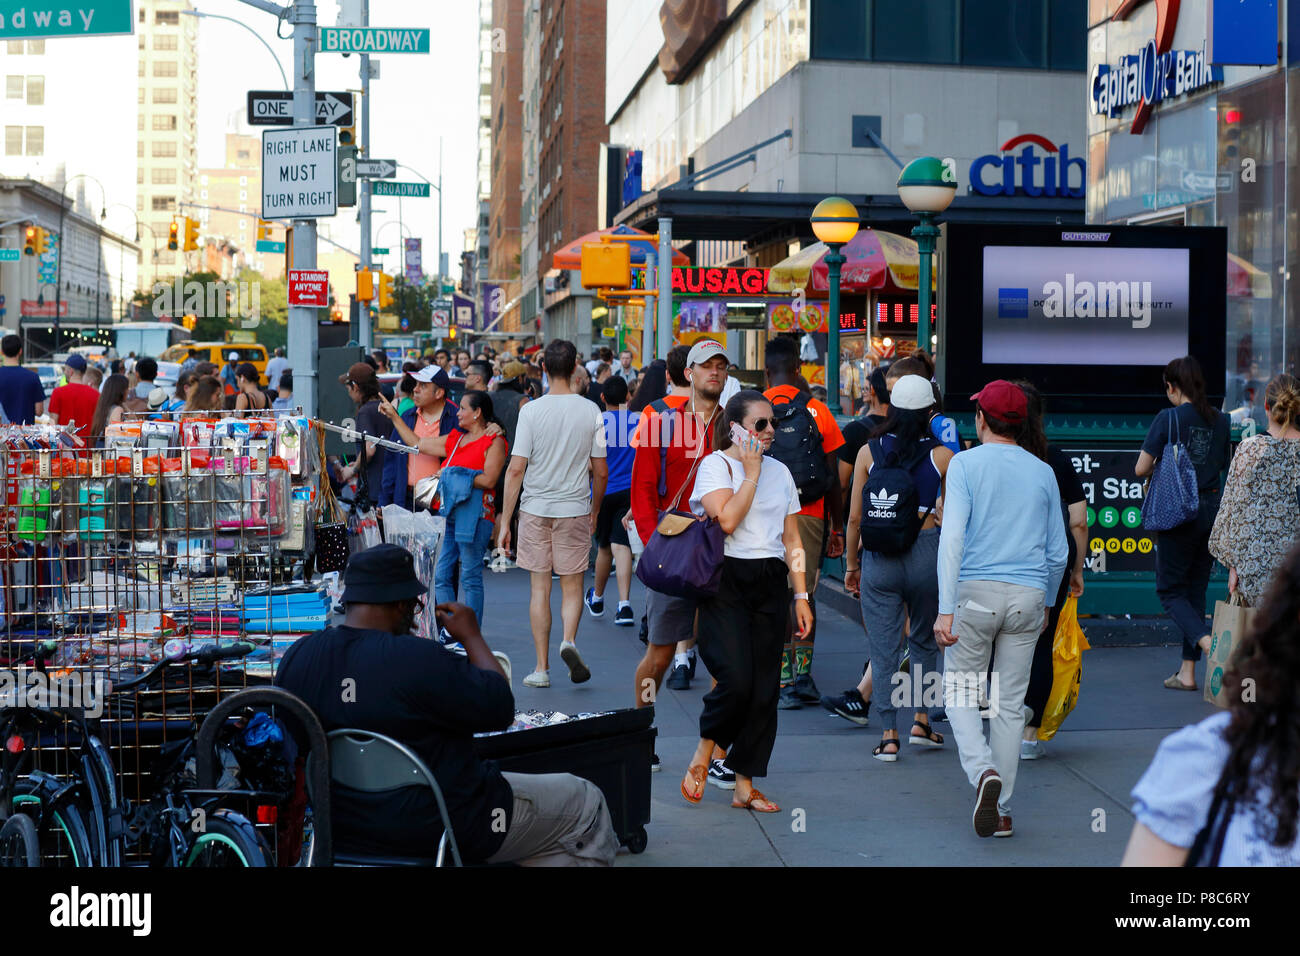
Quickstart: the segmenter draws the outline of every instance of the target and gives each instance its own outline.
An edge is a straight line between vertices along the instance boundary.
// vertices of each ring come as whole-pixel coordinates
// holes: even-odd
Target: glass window
[[[34,39],[27,41],[27,53],[30,55],[41,55],[45,53],[45,39]]]
[[[1017,68],[1040,68],[1046,65],[1046,24],[1041,0],[962,0],[962,63],[972,65]],[[1083,29],[1081,23],[1076,33],[1081,36]]]
[[[27,83],[26,100],[28,105],[35,105],[39,106],[44,104],[44,76],[27,76]]]
[[[144,154],[144,142],[141,140],[137,140],[137,154],[138,158],[143,158]]]
[[[176,115],[155,114],[152,119],[152,128],[156,131],[173,131],[177,129],[177,119]]]
[[[1148,124],[1147,132],[1139,136],[1124,132],[1116,132],[1107,137],[1106,176],[1106,220],[1114,222],[1155,210],[1155,136],[1152,124]]]
[[[177,144],[173,142],[155,141],[152,145],[152,156],[162,158],[177,157]]]
[[[177,183],[177,171],[173,168],[156,168],[151,171],[151,183],[156,184],[168,185]]]
[[[153,65],[153,76],[158,77],[176,77],[178,73],[177,61],[155,61]]]
[[[138,103],[142,104],[145,103],[146,94],[144,87],[138,87]]]
[[[172,104],[177,103],[178,93],[176,88],[158,88],[153,91],[153,103]]]
[[[1212,99],[1178,109],[1159,113],[1155,120],[1157,151],[1155,202],[1149,208],[1160,208],[1204,202],[1213,202],[1216,192],[1215,169],[1215,112]]]
[[[155,25],[178,25],[179,21],[179,11],[164,11],[160,10],[155,12]]]
[[[24,52],[23,41],[21,40],[9,40],[7,43],[7,53],[10,55],[20,55]]]
[[[152,211],[170,211],[175,200],[175,196],[154,196],[152,199]]]
[[[868,0],[813,0],[811,49],[813,58],[863,60],[871,57],[867,22],[868,18]]]
[[[874,2],[872,12],[873,58],[882,61],[933,63],[955,63],[957,59],[956,26],[956,0],[911,0],[907,3],[889,2]]]
[[[23,128],[20,126],[5,126],[5,155],[21,155],[23,143]]]
[[[26,147],[25,154],[28,156],[43,156],[44,134],[43,126],[28,126],[26,129]]]
[[[178,50],[178,35],[157,35],[154,39],[154,50],[173,51]]]
[[[1089,137],[1088,143],[1085,221],[1089,223],[1100,223],[1106,221],[1106,181],[1104,177],[1107,148],[1108,133],[1104,132]]]
[[[24,76],[19,76],[10,75],[6,77],[6,99],[23,99],[24,95]]]
[[[1084,70],[1086,66],[1086,30],[1084,24],[1086,0],[1050,0],[1047,4],[1049,15],[1048,27],[1049,43],[1049,68],[1059,70]]]

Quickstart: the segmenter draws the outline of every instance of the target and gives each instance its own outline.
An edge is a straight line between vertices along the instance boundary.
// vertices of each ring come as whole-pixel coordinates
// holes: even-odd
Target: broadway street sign
[[[35,37],[66,37],[123,34],[131,34],[133,29],[131,0],[98,0],[98,2],[84,2],[76,5],[34,4],[7,2],[0,3],[0,39]]]
[[[372,194],[376,196],[388,196],[426,198],[430,197],[430,185],[425,183],[390,182],[380,180],[372,182]]]
[[[377,54],[386,53],[409,53],[426,54],[430,52],[430,29],[361,28],[341,27],[321,27],[320,32],[320,52]]]

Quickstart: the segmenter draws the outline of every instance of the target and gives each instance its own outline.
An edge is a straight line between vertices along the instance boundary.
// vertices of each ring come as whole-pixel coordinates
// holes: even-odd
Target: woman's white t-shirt
[[[784,559],[786,553],[782,538],[786,515],[799,513],[801,506],[797,487],[788,468],[774,458],[764,455],[753,499],[746,515],[725,541],[724,554],[729,557],[746,559],[773,558]],[[724,487],[738,493],[745,476],[743,464],[721,452],[714,452],[701,461],[690,500],[690,508],[696,515],[704,515],[703,496]]]

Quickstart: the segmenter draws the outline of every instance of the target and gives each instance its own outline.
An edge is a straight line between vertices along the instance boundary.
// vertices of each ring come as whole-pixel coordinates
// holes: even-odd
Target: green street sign
[[[18,261],[20,258],[20,251],[16,249],[0,249],[0,261]]]
[[[430,29],[322,27],[320,31],[320,52],[377,54],[398,53],[411,53],[426,54],[430,52]]]
[[[132,0],[96,0],[98,1],[49,9],[57,5],[10,3],[0,4],[0,39],[91,36],[133,33]]]
[[[430,197],[430,186],[426,183],[408,183],[383,180],[372,181],[372,194],[378,196],[387,196],[425,198]]]
[[[278,253],[282,254],[286,252],[286,243],[282,241],[266,240],[257,240],[255,248],[257,252],[274,253]]]
[[[386,256],[390,254],[390,249],[386,247],[372,247],[372,256]]]

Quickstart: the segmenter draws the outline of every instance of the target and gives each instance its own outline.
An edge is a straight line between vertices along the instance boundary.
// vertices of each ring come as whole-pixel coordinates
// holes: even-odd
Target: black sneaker
[[[697,654],[693,647],[692,650],[688,652],[688,677],[693,680],[696,676]]]
[[[783,710],[798,709],[802,706],[802,701],[794,691],[793,685],[784,685],[780,689],[778,708]]]
[[[793,692],[803,703],[819,703],[821,696],[810,674],[796,676],[793,686]]]
[[[838,696],[824,696],[820,698],[821,705],[828,710],[860,726],[867,726],[870,702],[863,699],[857,689],[853,688]]]
[[[587,589],[584,599],[584,602],[590,614],[594,617],[599,617],[603,616],[604,610],[604,601],[603,597],[596,598],[594,587]]]
[[[722,760],[711,759],[706,778],[708,783],[724,790],[734,790],[736,786],[736,774],[727,768]]]
[[[631,627],[635,622],[634,614],[630,606],[624,606],[617,609],[614,619],[614,625]]]
[[[666,685],[669,689],[676,690],[688,690],[690,687],[689,669],[687,665],[676,664],[673,668],[671,673],[667,680]]]

